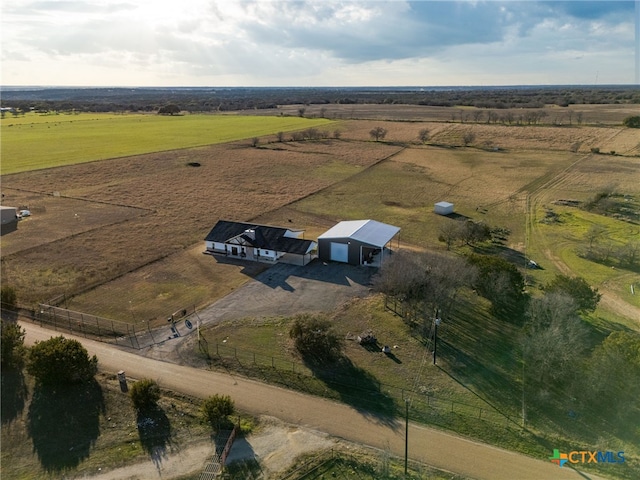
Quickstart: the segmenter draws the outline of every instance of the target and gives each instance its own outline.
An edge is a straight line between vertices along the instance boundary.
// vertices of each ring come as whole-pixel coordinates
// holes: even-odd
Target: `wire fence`
[[[136,349],[141,349],[152,345],[156,343],[154,334],[149,326],[145,328],[122,322],[47,304],[39,304],[38,310],[19,308],[15,310],[16,315],[58,332],[64,332],[96,340]]]
[[[445,423],[461,418],[465,421],[485,421],[509,427],[519,427],[519,416],[510,412],[505,412],[487,403],[474,405],[448,398],[434,395],[423,389],[407,388],[383,383],[359,370],[344,372],[340,368],[323,369],[288,359],[240,349],[236,347],[218,343],[209,343],[204,337],[200,337],[199,344],[200,352],[215,366],[242,374],[310,393],[341,400],[346,403],[395,416],[404,416],[406,402],[410,403],[411,417],[416,420],[432,423]]]
[[[453,399],[437,396],[415,385],[410,388],[382,383],[371,375],[358,368],[322,368],[282,357],[272,356],[219,343],[209,343],[204,336],[199,336],[198,346],[201,354],[218,367],[309,393],[336,399],[355,406],[393,416],[404,415],[406,401],[410,403],[412,418],[429,423],[447,423],[457,419],[486,421],[507,426],[519,426],[519,415],[500,410],[489,403],[473,405]],[[136,349],[141,349],[155,344],[157,337],[150,328],[138,328],[134,325],[46,304],[40,304],[38,310],[19,309],[19,315],[49,328]],[[188,309],[174,313],[174,318],[180,316],[188,317],[192,312]]]

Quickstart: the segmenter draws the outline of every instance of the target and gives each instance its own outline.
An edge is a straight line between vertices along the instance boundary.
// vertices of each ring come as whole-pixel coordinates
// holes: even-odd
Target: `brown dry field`
[[[524,211],[520,195],[538,187],[546,177],[571,164],[575,158],[594,158],[581,164],[583,175],[574,179],[587,192],[597,183],[611,184],[612,177],[636,191],[640,132],[611,126],[512,126],[450,123],[440,108],[417,107],[423,113],[429,108],[431,116],[422,121],[344,120],[335,125],[341,132],[340,140],[276,143],[273,138],[262,139],[260,148],[252,148],[245,142],[137,156],[11,175],[2,178],[3,204],[27,205],[35,215],[21,222],[17,231],[2,237],[2,282],[16,286],[21,304],[32,305],[61,294],[85,292],[70,299],[69,308],[127,321],[161,320],[179,308],[192,305],[203,306],[228,293],[256,273],[251,268],[220,263],[202,254],[204,237],[218,219],[286,224],[307,229],[305,238],[314,238],[339,220],[352,218],[340,210],[350,198],[328,196],[322,212],[299,207],[322,195],[366,179],[377,168],[425,178],[424,193],[416,192],[420,204],[429,205],[436,196],[455,194],[460,211],[473,213],[477,205],[502,204],[506,215]],[[372,196],[371,212],[385,212],[382,221],[416,222],[420,216],[405,215],[403,206]],[[613,116],[627,116],[619,106],[601,106],[603,125]],[[368,131],[379,124],[388,130],[385,142],[371,142]],[[371,106],[390,115],[411,115],[411,107]],[[417,145],[417,134],[424,127],[431,132],[430,146]],[[476,136],[472,146],[462,147],[462,135],[471,128]],[[587,155],[594,146],[605,152],[613,150],[626,156]],[[188,167],[187,162],[200,162],[200,167]],[[578,154],[570,151],[579,142]],[[585,106],[595,115],[595,106]],[[411,225],[395,223],[409,230]]]
[[[29,306],[65,293],[77,292],[115,280],[123,281],[122,276],[172,255],[182,253],[199,244],[203,250],[203,239],[218,219],[246,221],[318,191],[398,151],[398,146],[361,142],[327,140],[313,143],[289,143],[263,148],[252,148],[239,143],[116,159],[5,176],[1,181],[6,204],[25,205],[35,214],[19,223],[18,230],[2,237],[2,282],[14,285],[18,292],[19,303]],[[98,311],[114,318],[130,321],[131,307],[145,310],[144,303],[155,303],[153,310],[170,313],[184,306],[184,294],[172,299],[180,287],[188,288],[189,282],[176,275],[167,279],[166,289],[149,298],[137,292],[146,290],[145,283],[132,274],[125,302],[106,285],[100,288],[104,304]],[[214,276],[205,270],[190,282],[210,283]],[[84,311],[81,295],[69,303],[69,308]],[[214,284],[208,289],[226,292],[229,287]],[[188,167],[187,162],[199,162],[201,167]],[[204,262],[213,265],[211,258],[202,256]],[[201,304],[206,296],[195,302]]]
[[[342,105],[333,104],[329,105],[293,105],[281,106],[277,109],[260,111],[258,114],[267,115],[275,114],[298,115],[299,108],[305,108],[305,116],[324,116],[331,119],[385,120],[415,122],[425,121],[434,122],[459,122],[461,113],[470,119],[478,109],[474,107],[446,107],[411,105],[369,104],[346,104]],[[578,113],[582,115],[582,125],[612,125],[619,126],[627,116],[638,114],[638,106],[633,104],[610,104],[608,105],[574,105],[565,108],[551,105],[535,111],[543,111],[546,115],[543,123],[552,123],[556,121],[565,125],[577,124]],[[515,119],[524,114],[530,109],[515,108],[517,109],[481,109],[486,120],[486,111],[493,111],[499,115],[511,113]],[[254,111],[246,111],[245,114],[256,114]]]

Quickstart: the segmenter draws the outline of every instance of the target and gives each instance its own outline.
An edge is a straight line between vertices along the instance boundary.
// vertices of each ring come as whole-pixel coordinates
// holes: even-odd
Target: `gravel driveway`
[[[338,263],[326,263],[316,260],[305,266],[278,264],[274,265],[243,286],[198,313],[203,324],[210,324],[218,321],[249,317],[287,316],[303,312],[331,311],[350,298],[366,296],[369,292],[371,276],[378,270],[367,267],[354,266]]]
[[[213,325],[221,321],[253,317],[288,316],[304,312],[332,311],[341,304],[354,297],[363,297],[369,294],[371,277],[378,270],[373,268],[336,263],[326,263],[316,260],[305,266],[276,264],[260,274],[236,290],[197,313],[201,326]],[[149,345],[138,352],[148,357],[179,363],[191,364],[193,360],[191,355],[196,341],[195,318],[191,317],[191,329],[186,326],[186,322],[177,322],[175,326],[179,335],[174,335],[169,326],[154,330],[153,336],[145,332],[140,333],[138,340],[139,345]]]

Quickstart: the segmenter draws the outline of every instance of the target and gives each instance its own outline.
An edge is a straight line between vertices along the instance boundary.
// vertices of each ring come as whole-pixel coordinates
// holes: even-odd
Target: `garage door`
[[[335,261],[346,263],[348,262],[348,245],[346,244],[331,242],[331,249],[330,251],[331,255],[330,260]]]

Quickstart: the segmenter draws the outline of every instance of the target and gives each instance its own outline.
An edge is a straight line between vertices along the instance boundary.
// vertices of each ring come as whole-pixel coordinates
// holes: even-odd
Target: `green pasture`
[[[545,257],[545,249],[551,251],[553,255],[570,268],[574,275],[582,277],[593,286],[606,288],[628,304],[640,308],[640,291],[636,290],[635,295],[631,293],[630,285],[634,283],[640,284],[640,275],[636,272],[596,262],[583,257],[579,253],[587,248],[588,242],[586,238],[587,231],[594,225],[606,228],[606,239],[601,240],[615,249],[638,237],[640,226],[623,221],[571,207],[554,206],[554,210],[559,216],[559,221],[552,223],[539,222],[544,215],[544,208],[539,208],[536,213],[537,222],[528,244],[530,257],[540,261],[541,270],[530,270],[529,274],[535,279],[538,285],[543,285],[551,281],[555,275],[561,273],[555,265]],[[606,316],[634,329],[638,326],[620,317],[608,315]]]
[[[1,174],[7,174],[105,159],[221,143],[320,126],[330,123],[327,119],[308,119],[297,117],[268,117],[225,115],[202,115],[164,116],[148,114],[91,114],[45,115],[29,114],[18,118],[5,117],[1,123]]]

